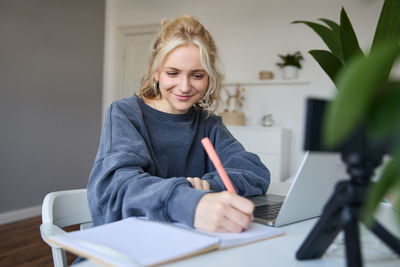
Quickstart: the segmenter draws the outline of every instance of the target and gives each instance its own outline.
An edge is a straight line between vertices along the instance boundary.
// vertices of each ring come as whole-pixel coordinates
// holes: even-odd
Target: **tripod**
[[[370,179],[375,169],[382,161],[382,155],[363,155],[355,153],[342,154],[342,159],[347,165],[347,171],[351,177],[349,181],[342,181],[337,184],[334,192],[325,206],[321,217],[299,249],[296,254],[297,259],[302,260],[320,258],[325,252],[340,231],[344,229],[346,245],[346,258],[348,267],[355,267],[362,266],[362,260],[360,247],[359,232],[358,224],[360,220],[360,211],[364,202],[370,183]],[[380,224],[375,219],[369,227],[372,232],[397,254],[400,255],[400,241],[390,233]]]

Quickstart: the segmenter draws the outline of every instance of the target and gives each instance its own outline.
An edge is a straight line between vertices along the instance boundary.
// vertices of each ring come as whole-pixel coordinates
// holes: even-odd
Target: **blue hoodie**
[[[202,196],[207,193],[225,190],[224,185],[202,146],[201,139],[209,136],[237,192],[243,196],[248,196],[262,194],[267,191],[270,180],[270,174],[257,155],[245,151],[243,147],[230,133],[224,125],[220,117],[213,115],[208,116],[204,111],[193,107],[185,114],[169,114],[153,109],[136,96],[132,96],[115,102],[107,109],[99,147],[88,184],[88,201],[94,225],[100,225],[132,216],[145,216],[150,219],[182,223],[193,227],[195,209]],[[195,190],[185,177],[200,177],[210,183],[210,191]]]

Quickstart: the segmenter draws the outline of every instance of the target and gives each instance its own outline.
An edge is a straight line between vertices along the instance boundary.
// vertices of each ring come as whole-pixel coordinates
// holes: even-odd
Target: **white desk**
[[[295,253],[318,219],[309,220],[282,227],[287,234],[284,236],[247,245],[229,249],[213,251],[193,257],[165,265],[171,267],[197,267],[224,266],[228,267],[257,266],[283,266],[287,267],[296,266],[318,266],[331,267],[346,266],[343,247],[336,243],[330,247],[321,259],[314,260],[300,261],[296,260]],[[400,266],[400,258],[393,253],[372,234],[366,230],[361,232],[361,236],[363,247],[364,266],[368,267],[377,266]],[[400,236],[400,229],[394,224],[393,226],[394,215],[391,210],[384,208],[380,210],[379,219],[385,226],[389,221],[391,227],[387,229],[395,230],[397,235]],[[80,267],[92,267],[97,265],[91,262],[86,262],[75,266]]]

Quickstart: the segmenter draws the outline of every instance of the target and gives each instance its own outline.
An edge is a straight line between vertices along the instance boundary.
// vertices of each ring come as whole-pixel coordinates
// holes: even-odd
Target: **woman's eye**
[[[197,79],[202,79],[204,76],[204,74],[193,74],[193,77]]]
[[[166,74],[169,76],[176,76],[177,74],[177,72],[167,72]]]

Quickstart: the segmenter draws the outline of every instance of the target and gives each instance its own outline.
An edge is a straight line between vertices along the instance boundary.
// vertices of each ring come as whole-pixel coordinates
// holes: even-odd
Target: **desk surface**
[[[173,267],[200,266],[198,267],[211,266],[227,266],[231,267],[248,266],[283,266],[287,267],[296,266],[346,266],[346,262],[344,256],[344,248],[340,241],[341,235],[330,247],[321,259],[314,260],[300,261],[296,260],[295,254],[303,241],[317,221],[317,218],[281,227],[287,235],[276,238],[262,241],[238,247],[222,250],[218,250],[186,259],[171,263],[165,266]],[[400,266],[400,258],[396,255],[371,233],[363,227],[361,229],[362,251],[364,262],[364,266],[370,267],[375,266]],[[393,228],[394,214],[390,208],[385,205],[378,214],[379,221],[386,226],[388,230],[395,231],[397,236],[400,236],[400,232],[396,223]],[[74,266],[79,267],[93,267],[98,265],[90,261],[86,261]]]

